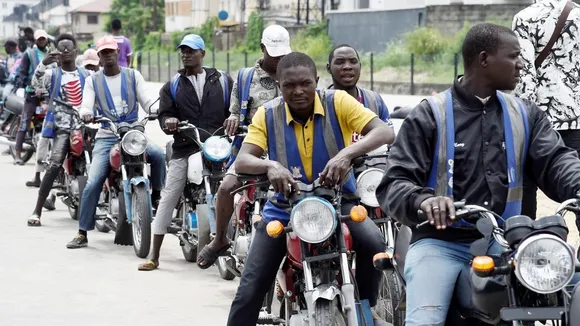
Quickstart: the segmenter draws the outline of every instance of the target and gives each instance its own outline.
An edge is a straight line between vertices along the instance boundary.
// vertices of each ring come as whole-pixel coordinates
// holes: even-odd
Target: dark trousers
[[[39,190],[39,202],[44,202],[49,195],[54,182],[58,175],[61,167],[69,151],[70,145],[70,134],[65,132],[58,132],[54,138],[52,150],[47,170],[43,177]]]
[[[277,272],[286,252],[286,237],[272,238],[266,233],[266,223],[262,220],[258,224],[236,295],[232,304],[227,325],[232,326],[255,326],[265,297],[276,277]],[[381,273],[374,268],[372,259],[375,254],[386,250],[386,244],[380,231],[370,218],[361,223],[357,223],[350,221],[347,224],[352,235],[354,249],[356,253],[356,280],[361,299],[368,299],[371,306],[376,305]],[[343,204],[343,212],[349,212],[352,205]]]
[[[22,151],[23,145],[25,138],[26,134],[30,127],[30,123],[36,111],[36,107],[40,104],[39,98],[35,94],[31,93],[25,93],[25,100],[20,122],[20,126],[18,132],[16,136],[15,145],[15,151],[20,152]]]
[[[532,217],[534,219],[536,218],[537,202],[537,186],[535,182],[530,178],[524,176],[523,188],[522,209],[522,214]],[[564,142],[566,146],[571,148],[577,151],[580,157],[580,130],[560,130],[558,131]],[[579,232],[580,230],[580,220],[577,219],[576,222]]]

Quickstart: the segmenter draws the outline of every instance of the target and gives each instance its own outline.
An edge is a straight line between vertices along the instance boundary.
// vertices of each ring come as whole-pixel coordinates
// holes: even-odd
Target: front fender
[[[125,199],[125,207],[128,224],[132,222],[132,193],[133,187],[142,186],[149,191],[150,187],[150,182],[148,178],[141,176],[137,176],[127,180],[123,180],[123,191]],[[148,196],[148,206],[151,211],[149,216],[153,216],[152,211],[152,207],[151,198],[152,197]]]

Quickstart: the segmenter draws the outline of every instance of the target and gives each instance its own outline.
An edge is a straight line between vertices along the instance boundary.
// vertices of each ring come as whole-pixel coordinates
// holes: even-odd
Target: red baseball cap
[[[108,49],[114,50],[118,50],[118,45],[113,36],[108,35],[103,37],[97,42],[97,50],[96,48],[97,53],[103,50]]]

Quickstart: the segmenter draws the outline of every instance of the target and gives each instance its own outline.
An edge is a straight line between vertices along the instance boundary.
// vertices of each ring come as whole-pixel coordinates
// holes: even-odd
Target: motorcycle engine
[[[235,254],[236,256],[245,258],[246,257],[249,250],[250,244],[250,239],[248,235],[244,235],[246,236],[238,236],[235,242],[235,247],[236,251]]]

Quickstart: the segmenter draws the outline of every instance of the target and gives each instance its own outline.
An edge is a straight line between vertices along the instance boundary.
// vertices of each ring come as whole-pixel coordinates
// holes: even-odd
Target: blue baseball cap
[[[195,34],[187,34],[182,40],[180,44],[177,48],[178,49],[182,47],[182,46],[186,46],[194,50],[200,50],[205,51],[205,45],[204,41],[199,35]]]

